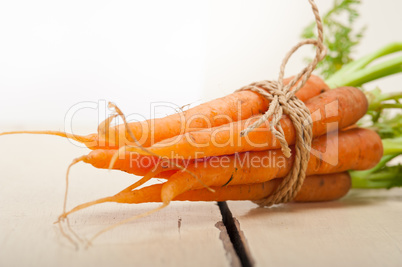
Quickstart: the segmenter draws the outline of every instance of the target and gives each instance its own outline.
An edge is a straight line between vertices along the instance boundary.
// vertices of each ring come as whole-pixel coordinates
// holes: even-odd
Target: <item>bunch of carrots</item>
[[[163,118],[127,123],[122,112],[112,104],[117,113],[100,124],[96,133],[85,136],[78,136],[62,132],[40,131],[7,132],[0,135],[20,133],[45,134],[67,137],[82,143],[92,150],[89,154],[75,159],[69,167],[67,173],[67,183],[70,167],[79,162],[89,163],[97,168],[120,170],[143,178],[114,195],[79,205],[67,212],[65,202],[63,212],[59,219],[63,220],[70,214],[90,206],[106,202],[129,203],[162,202],[161,206],[144,214],[139,215],[126,221],[150,214],[165,207],[173,200],[208,201],[243,200],[258,201],[272,194],[292,167],[294,158],[285,156],[278,141],[270,130],[269,120],[245,136],[240,137],[240,132],[259,119],[268,108],[269,101],[257,93],[245,90],[236,92],[189,109]],[[335,200],[345,195],[351,187],[351,177],[348,170],[360,171],[369,170],[379,164],[383,155],[383,143],[379,135],[373,130],[357,127],[356,123],[368,112],[369,103],[365,94],[356,86],[361,86],[361,77],[354,73],[354,81],[343,76],[337,80],[332,80],[332,84],[336,84],[336,88],[330,89],[329,85],[317,76],[311,76],[306,83],[295,95],[303,101],[311,113],[313,138],[307,172],[307,176],[301,189],[294,200],[298,202]],[[283,114],[280,123],[288,144],[292,146],[295,142],[295,129],[288,116]],[[153,178],[163,178],[165,182],[143,187],[139,187]],[[111,120],[120,115],[125,123],[115,126],[111,126]],[[363,73],[366,82],[379,77]],[[288,82],[293,78],[287,78],[284,83]],[[349,82],[357,87],[350,87]]]
[[[240,132],[257,120],[266,112],[270,103],[267,99],[253,91],[238,91],[226,96],[166,117],[138,122],[126,122],[123,112],[111,103],[117,113],[107,119],[99,125],[97,133],[81,136],[55,131],[26,131],[1,133],[0,135],[22,133],[55,135],[69,138],[84,144],[91,150],[89,154],[76,158],[68,168],[67,177],[71,166],[79,162],[87,163],[97,168],[120,170],[143,178],[114,195],[82,204],[68,211],[65,202],[60,221],[72,213],[93,205],[106,202],[129,203],[162,202],[161,207],[135,217],[144,216],[165,207],[173,200],[208,201],[245,200],[258,201],[272,194],[293,166],[293,153],[289,157],[282,152],[280,144],[270,130],[269,120],[245,136],[241,136]],[[378,99],[367,98],[365,93],[359,88],[365,83],[402,71],[402,58],[397,58],[372,66],[368,65],[376,59],[402,50],[402,44],[396,43],[387,46],[371,54],[347,64],[325,81],[317,76],[311,76],[306,83],[295,95],[303,101],[311,113],[313,137],[307,171],[307,176],[301,189],[295,198],[295,202],[326,201],[339,199],[349,191],[355,178],[361,186],[366,174],[378,172],[396,155],[395,143],[382,139],[375,129],[361,128],[356,125],[367,112],[372,112],[373,103],[378,103]],[[288,144],[293,146],[296,140],[294,127],[287,115],[283,115],[280,123]],[[164,179],[164,182],[142,187],[144,183],[155,178]],[[114,126],[110,124],[117,116],[121,116],[124,123]],[[291,81],[291,77],[284,81],[285,85]]]
[[[124,116],[120,110],[115,106],[117,114],[109,118],[99,126],[98,133],[85,136],[77,136],[61,132],[44,131],[34,132],[11,132],[2,134],[23,133],[49,134],[71,138],[86,145],[92,150],[89,154],[75,159],[70,167],[80,161],[90,164],[97,168],[111,168],[144,177],[115,195],[83,204],[63,213],[61,219],[72,213],[92,205],[107,202],[129,203],[162,202],[161,209],[174,200],[211,201],[236,200],[259,200],[271,194],[292,167],[293,156],[286,157],[280,149],[280,145],[269,129],[269,121],[245,136],[240,137],[240,132],[260,117],[268,109],[269,101],[253,91],[240,91],[200,105],[183,112],[174,114],[160,119],[153,119],[141,122],[124,123],[116,126],[110,126],[111,120],[118,115]],[[375,166],[381,159],[383,149],[381,139],[374,131],[356,127],[355,123],[367,112],[368,102],[364,93],[357,88],[344,86],[332,90],[319,76],[311,76],[305,85],[295,95],[304,102],[312,116],[313,139],[305,182],[294,201],[320,201],[337,199],[345,195],[350,188],[351,182],[347,170],[366,170]],[[287,115],[282,115],[281,124],[287,141],[291,146],[295,141],[295,130]],[[163,184],[156,184],[138,189],[136,188],[153,178],[167,179]]]

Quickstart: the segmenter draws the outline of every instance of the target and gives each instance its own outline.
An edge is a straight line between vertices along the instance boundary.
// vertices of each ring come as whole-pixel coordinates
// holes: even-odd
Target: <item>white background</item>
[[[0,131],[30,129],[64,130],[65,116],[69,109],[78,103],[88,101],[96,106],[99,100],[114,101],[128,114],[138,113],[146,117],[150,116],[150,102],[170,101],[176,105],[195,104],[227,94],[244,85],[257,80],[277,78],[279,66],[284,55],[299,39],[302,28],[314,19],[308,0],[260,1],[187,1],[171,0],[167,1],[1,1],[0,12]],[[388,43],[402,40],[401,28],[402,24],[402,1],[386,0],[380,1],[365,1],[361,7],[362,16],[358,25],[368,25],[366,35],[356,54],[360,56],[375,50]],[[76,113],[73,120],[75,133],[94,132],[99,121],[97,110],[87,108]],[[402,91],[402,80],[401,75],[377,81],[369,87],[379,85],[386,91]],[[312,54],[311,49],[305,48],[292,59],[287,70],[288,75],[296,73],[302,66],[304,57]],[[331,7],[332,1],[316,0],[322,14]],[[175,111],[171,109],[155,111],[159,117]]]

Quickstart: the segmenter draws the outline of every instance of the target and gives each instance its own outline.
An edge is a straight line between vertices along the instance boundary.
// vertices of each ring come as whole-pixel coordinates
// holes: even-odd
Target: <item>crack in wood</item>
[[[218,221],[215,225],[220,231],[219,237],[222,242],[224,249],[226,252],[226,257],[229,261],[231,267],[241,267],[240,259],[239,259],[228,234],[225,226],[222,221]]]
[[[233,217],[231,212],[226,202],[219,202],[217,203],[221,213],[222,217],[222,222],[218,222],[215,226],[221,230],[221,234],[225,232],[219,227],[219,223],[222,223],[226,231],[227,237],[221,236],[220,234],[220,238],[223,242],[226,252],[232,257],[230,258],[232,266],[236,266],[249,267],[254,266],[254,262],[251,256],[244,233],[240,229],[240,224],[237,219]],[[229,253],[233,253],[233,251],[230,251],[230,247],[232,247],[235,253],[237,257],[235,257]],[[232,258],[237,258],[238,260],[237,266],[236,263]],[[230,241],[231,246],[227,246],[229,241]]]

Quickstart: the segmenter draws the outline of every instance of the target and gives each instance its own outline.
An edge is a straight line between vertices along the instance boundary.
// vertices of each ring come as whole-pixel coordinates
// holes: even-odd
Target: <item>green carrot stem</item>
[[[372,62],[377,59],[384,56],[400,51],[402,51],[402,43],[398,42],[396,42],[387,45],[374,52],[359,59],[351,62],[345,65],[329,79],[337,79],[337,76],[342,76],[346,74],[344,73],[351,73],[357,70],[359,70],[365,67]]]
[[[331,87],[336,87],[344,85],[343,82],[344,79],[349,77],[349,75],[353,75],[355,72],[360,70],[364,68],[369,64],[375,60],[379,58],[402,50],[402,43],[392,43],[372,53],[352,62],[345,65],[338,71],[329,78],[326,82]]]
[[[392,175],[390,175],[390,178],[386,180],[376,180],[360,178],[356,178],[352,176],[352,188],[367,189],[388,189],[395,186],[400,185],[402,181],[400,177],[396,178]]]
[[[372,99],[369,98],[369,106],[368,110],[373,111],[381,111],[381,109],[390,108],[402,108],[402,103],[399,103],[399,100],[402,99],[402,93],[398,92],[394,92],[396,93],[386,93],[374,96],[376,97]],[[391,101],[389,100],[393,100],[397,103],[382,103],[385,101]]]
[[[375,189],[384,188],[390,188],[396,186],[402,186],[402,174],[400,171],[399,166],[394,166],[390,167],[386,166],[388,162],[401,154],[400,152],[396,154],[388,155],[384,155],[380,162],[373,168],[369,170],[361,171],[349,171],[352,179],[352,187],[355,188]]]
[[[402,98],[402,92],[396,92],[392,93],[385,93],[380,96],[381,101],[393,100],[397,101]]]
[[[393,108],[402,108],[402,104],[398,103],[393,104],[391,103],[383,103],[385,104],[381,104],[380,108],[382,109]]]
[[[400,138],[396,138],[382,139],[382,140],[384,151],[384,155],[402,154],[402,137],[398,137]]]
[[[356,71],[347,75],[335,77],[336,79],[331,78],[325,82],[332,88],[343,86],[360,86],[368,82],[387,76],[398,73],[398,72],[402,72],[402,56],[397,57],[379,64]]]
[[[371,173],[364,171],[349,171],[352,179],[352,188],[364,188],[368,189],[373,188],[390,188],[396,186],[402,186],[402,173],[400,173],[399,169],[395,169],[395,167],[398,168],[398,166],[391,167],[386,167],[379,171]]]

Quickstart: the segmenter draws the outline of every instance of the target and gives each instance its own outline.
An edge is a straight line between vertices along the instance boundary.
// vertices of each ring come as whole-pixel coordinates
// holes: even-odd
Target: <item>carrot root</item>
[[[77,163],[81,161],[85,156],[76,159],[69,165],[66,176],[66,185],[67,183],[65,194],[64,204],[63,209],[63,213],[59,217],[56,223],[68,218],[67,217],[71,214],[78,211],[91,206],[98,204],[109,202],[114,202],[119,199],[120,195],[124,193],[130,192],[138,187],[142,185],[151,179],[156,175],[162,171],[161,169],[156,169],[151,171],[146,175],[138,181],[131,185],[115,195],[99,199],[81,204],[66,212],[66,206],[68,190],[68,176],[70,168]]]
[[[68,195],[69,185],[69,175],[71,167],[80,162],[85,160],[86,156],[85,154],[84,156],[82,156],[73,160],[72,162],[68,167],[66,173],[65,179],[66,183],[65,190],[64,198],[63,209],[63,213],[65,213],[66,209]]]
[[[106,197],[97,200],[84,203],[79,205],[75,207],[69,211],[68,212],[64,212],[59,216],[58,221],[55,222],[58,223],[62,221],[68,217],[69,215],[85,208],[87,208],[94,205],[109,202],[113,202],[113,197]]]
[[[70,139],[79,142],[83,144],[89,143],[94,141],[93,137],[90,135],[87,136],[77,135],[70,133],[63,132],[57,131],[11,131],[7,132],[4,132],[0,133],[0,136],[4,135],[19,134],[29,134],[46,135],[50,135],[57,136]]]

